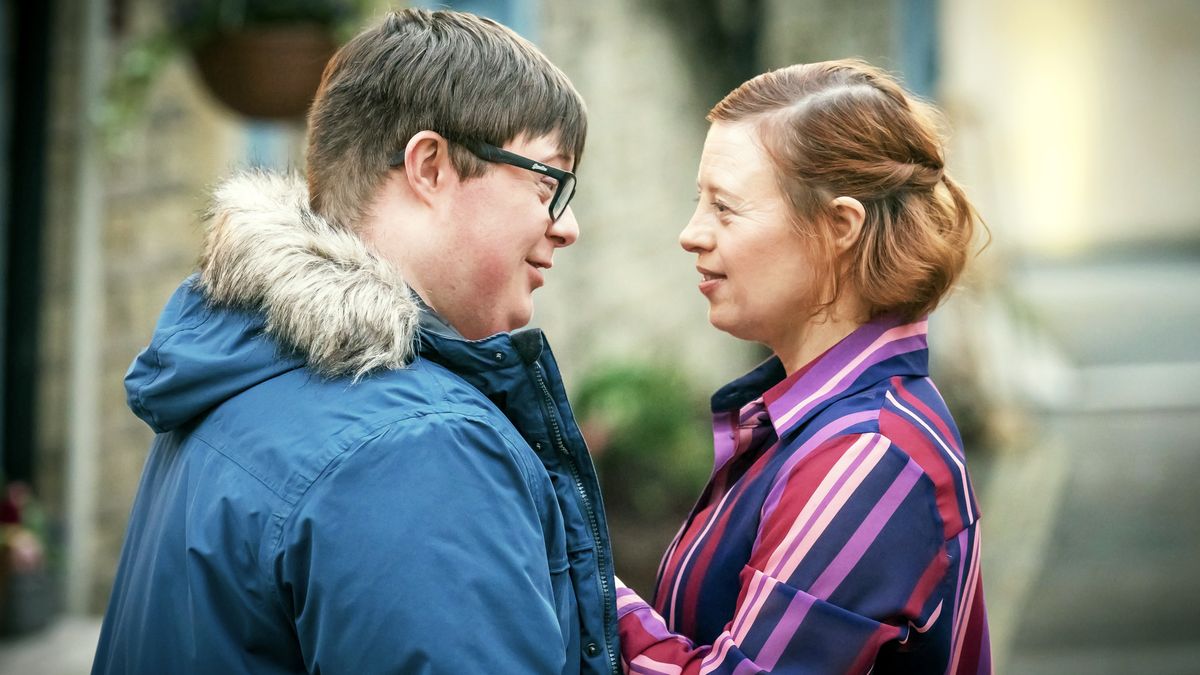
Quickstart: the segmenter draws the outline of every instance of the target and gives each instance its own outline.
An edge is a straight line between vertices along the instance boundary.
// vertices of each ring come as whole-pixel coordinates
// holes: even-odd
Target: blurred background
[[[765,353],[711,329],[690,259],[675,242],[690,213],[707,110],[734,86],[759,72],[788,64],[858,55],[891,71],[947,112],[951,171],[967,188],[991,229],[991,241],[952,300],[930,319],[935,375],[962,428],[983,515],[985,587],[998,672],[1194,673],[1200,658],[1200,528],[1200,223],[1200,3],[1193,0],[611,0],[478,0],[435,4],[493,16],[535,42],[570,76],[589,104],[591,129],[574,207],[583,232],[578,245],[562,251],[534,317],[553,343],[602,476],[620,575],[645,594],[651,590],[657,561],[712,467],[706,398],[717,387],[753,366]],[[362,0],[13,0],[0,11],[0,452],[0,673],[70,673],[87,671],[151,432],[127,411],[121,377],[150,335],[161,305],[196,262],[207,189],[238,167],[303,168],[303,112],[325,60],[338,41],[397,3]]]

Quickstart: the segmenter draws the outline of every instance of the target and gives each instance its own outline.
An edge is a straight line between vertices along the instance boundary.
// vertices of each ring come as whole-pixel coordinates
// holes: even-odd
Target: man
[[[157,432],[133,511],[94,666],[95,673],[616,673],[618,657],[610,547],[597,482],[549,350],[538,331],[513,332],[531,319],[531,293],[542,284],[557,249],[574,243],[579,231],[569,204],[586,130],[584,104],[565,76],[530,44],[492,21],[454,12],[411,10],[392,14],[344,46],[329,64],[309,118],[307,183],[262,173],[235,177],[217,190],[200,268],[170,299],[150,344],[125,377],[130,406]]]

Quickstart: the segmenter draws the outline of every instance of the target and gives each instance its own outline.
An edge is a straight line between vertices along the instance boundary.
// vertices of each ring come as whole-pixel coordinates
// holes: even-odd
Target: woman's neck
[[[865,314],[857,302],[848,302],[844,298],[817,316],[812,317],[785,336],[781,336],[777,343],[768,345],[780,359],[788,375],[793,374],[863,325]]]

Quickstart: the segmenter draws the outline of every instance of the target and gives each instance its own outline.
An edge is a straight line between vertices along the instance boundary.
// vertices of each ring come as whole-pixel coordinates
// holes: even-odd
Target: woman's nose
[[[710,250],[713,245],[711,231],[703,222],[703,217],[696,212],[682,230],[679,236],[679,243],[684,250],[693,253]]]

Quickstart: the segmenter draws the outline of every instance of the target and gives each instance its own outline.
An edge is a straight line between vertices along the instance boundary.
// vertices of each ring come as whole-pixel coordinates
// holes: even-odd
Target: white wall
[[[1196,160],[1200,151],[1200,4],[1191,0],[1157,0],[1135,3],[1112,0],[1014,0],[1002,3],[986,0],[943,2],[944,68],[943,93],[952,118],[956,139],[953,167],[974,190],[1001,246],[1018,252],[1057,255],[1131,243],[1196,242],[1200,237],[1200,193]]]

